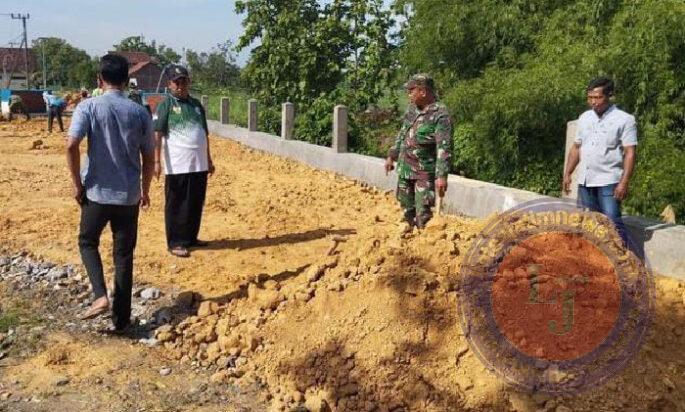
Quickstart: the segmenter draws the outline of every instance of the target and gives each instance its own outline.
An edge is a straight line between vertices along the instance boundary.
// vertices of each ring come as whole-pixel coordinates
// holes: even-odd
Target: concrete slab
[[[255,149],[281,156],[307,164],[315,168],[334,172],[372,185],[382,190],[395,190],[398,176],[393,172],[386,176],[383,159],[351,153],[336,153],[331,148],[319,146],[296,140],[285,140],[277,136],[221,123],[216,121],[208,121],[210,132],[218,136],[235,140]],[[482,218],[504,211],[523,203],[546,197],[536,193],[505,187],[490,183],[468,179],[454,175],[448,175],[448,189],[443,204],[445,213]],[[629,231],[643,250],[654,271],[680,279],[685,280],[685,225],[666,225],[638,217],[626,216],[625,221]]]

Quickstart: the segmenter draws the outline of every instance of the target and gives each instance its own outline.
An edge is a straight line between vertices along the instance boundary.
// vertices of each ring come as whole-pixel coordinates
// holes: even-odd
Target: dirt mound
[[[218,366],[217,379],[259,381],[270,390],[273,410],[285,410],[302,404],[315,411],[322,402],[334,410],[536,410],[552,410],[562,404],[575,410],[597,410],[597,401],[608,410],[636,402],[674,407],[684,405],[682,395],[673,389],[685,384],[684,376],[675,372],[685,366],[682,355],[661,353],[657,358],[647,348],[635,364],[609,385],[572,398],[554,398],[540,394],[520,394],[509,389],[492,373],[486,370],[470,350],[458,324],[455,287],[462,256],[484,223],[439,216],[421,233],[404,235],[399,224],[372,225],[345,242],[341,252],[326,256],[284,279],[260,278],[249,279],[228,299],[201,302],[196,315],[173,327],[169,326],[157,335],[178,360]],[[643,385],[641,373],[647,365],[659,365],[663,375],[657,380],[669,383],[653,386],[651,391],[626,391],[608,396],[618,384],[629,388]],[[677,282],[663,280],[660,284],[661,304],[680,305],[678,315],[684,314],[678,298],[683,288]],[[657,332],[646,346],[670,346],[668,342],[682,342],[682,333],[678,330],[664,336]],[[657,324],[655,331],[670,325]]]
[[[162,184],[153,185],[151,209],[140,217],[135,279],[174,292],[177,307],[194,307],[194,315],[160,328],[156,333],[170,357],[213,370],[212,381],[263,385],[274,411],[303,405],[311,410],[413,410],[444,411],[448,410],[507,411],[685,410],[685,355],[681,352],[685,341],[685,289],[677,280],[659,278],[654,326],[642,350],[626,370],[600,387],[570,398],[517,393],[486,368],[469,348],[459,325],[456,284],[463,257],[485,222],[453,217],[436,217],[423,232],[404,235],[400,223],[401,215],[393,196],[329,173],[313,170],[300,164],[259,153],[229,141],[214,139],[212,149],[218,172],[210,181],[201,237],[211,241],[209,249],[193,250],[191,259],[171,260],[164,244],[163,201]],[[80,263],[77,247],[78,209],[71,198],[62,149],[56,143],[48,150],[28,151],[26,145],[40,136],[40,126],[36,122],[33,135],[19,122],[16,129],[2,129],[0,152],[7,159],[0,167],[0,198],[4,212],[0,220],[0,242],[13,249],[30,249],[56,262]],[[101,240],[106,273],[111,273],[111,241],[106,233]]]

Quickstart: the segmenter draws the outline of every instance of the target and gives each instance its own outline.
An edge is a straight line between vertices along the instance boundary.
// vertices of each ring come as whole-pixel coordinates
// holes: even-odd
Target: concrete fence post
[[[577,121],[571,121],[567,123],[566,135],[565,152],[564,167],[564,171],[562,171],[562,178],[567,166],[569,154],[574,142],[576,134],[577,126]],[[574,200],[577,199],[578,181],[577,182],[578,166],[572,175],[571,188],[570,186],[571,191],[568,195],[562,191],[561,197],[566,199],[570,199]]]
[[[334,107],[333,130],[333,134],[332,149],[338,153],[344,153],[348,151],[348,110],[346,106],[338,105]]]
[[[294,103],[287,102],[282,104],[282,110],[281,133],[281,137],[286,140],[289,140],[293,138],[294,120]]]
[[[248,131],[257,131],[257,123],[258,119],[257,108],[257,100],[251,98],[248,102]]]
[[[229,115],[230,111],[230,101],[228,97],[222,97],[221,99],[220,114],[220,120],[221,124],[229,124],[230,119]]]
[[[201,98],[201,104],[203,107],[205,111],[206,115],[208,115],[208,113],[209,97],[206,95],[202,95]]]

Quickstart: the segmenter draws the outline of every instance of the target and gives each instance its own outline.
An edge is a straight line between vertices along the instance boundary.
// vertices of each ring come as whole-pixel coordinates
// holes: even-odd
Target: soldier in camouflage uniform
[[[19,95],[11,94],[9,101],[9,109],[8,120],[11,122],[13,118],[13,114],[17,114],[20,113],[24,115],[27,121],[31,119],[27,109],[23,102],[23,100]]]
[[[447,177],[450,165],[452,132],[452,121],[445,105],[437,101],[432,78],[425,74],[418,74],[411,77],[405,86],[409,95],[410,103],[404,116],[403,123],[395,142],[388,155],[385,166],[386,172],[392,171],[397,160],[398,185],[397,197],[404,211],[404,216],[409,225],[423,228],[433,215],[431,209],[435,203],[436,188],[442,198],[447,188]]]

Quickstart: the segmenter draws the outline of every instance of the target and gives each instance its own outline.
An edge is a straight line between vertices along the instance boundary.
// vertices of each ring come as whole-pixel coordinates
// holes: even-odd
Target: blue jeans
[[[614,190],[618,184],[610,184],[610,185],[595,187],[587,187],[583,185],[578,185],[578,203],[579,207],[588,209],[592,211],[602,213],[611,219],[615,226],[620,236],[626,245],[628,244],[627,240],[626,231],[621,215],[621,202],[614,197]]]

